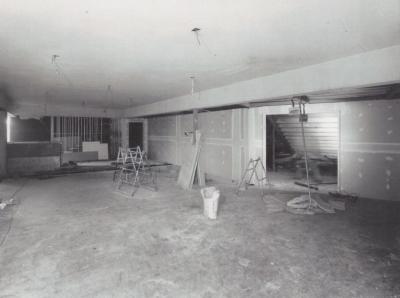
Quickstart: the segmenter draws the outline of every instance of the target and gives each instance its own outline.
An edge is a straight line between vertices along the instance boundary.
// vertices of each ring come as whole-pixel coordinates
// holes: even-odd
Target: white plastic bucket
[[[205,187],[207,188],[202,188],[200,191],[203,198],[203,202],[204,208],[203,212],[205,216],[211,219],[216,219],[217,217],[219,199],[220,195],[220,191],[218,190],[214,187]]]

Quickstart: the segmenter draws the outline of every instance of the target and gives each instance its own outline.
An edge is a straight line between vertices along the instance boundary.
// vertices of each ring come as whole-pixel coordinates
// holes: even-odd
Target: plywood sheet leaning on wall
[[[90,151],[98,152],[98,159],[101,160],[108,160],[108,144],[104,143],[100,143],[99,141],[94,141],[96,142],[82,142],[82,151],[85,152],[92,152]]]
[[[191,146],[190,149],[191,150],[190,155],[190,159],[186,160],[183,161],[179,174],[177,183],[180,186],[184,189],[191,189],[192,187],[196,171],[199,159],[201,147],[201,133],[198,131],[195,132],[196,136],[196,144]]]
[[[200,165],[200,157],[199,155],[199,160],[198,160],[196,173],[197,175],[197,182],[200,187],[204,187],[205,185],[205,174],[202,169]]]

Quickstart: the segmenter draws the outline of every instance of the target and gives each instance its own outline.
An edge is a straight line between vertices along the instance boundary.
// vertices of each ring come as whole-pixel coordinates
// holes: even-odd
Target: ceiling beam
[[[92,117],[115,118],[122,118],[122,110],[118,109],[107,109],[91,107],[87,106],[83,107],[79,105],[65,105],[47,104],[46,106],[42,105],[27,103],[18,103],[18,104],[9,106],[7,110],[14,115],[20,116],[24,118],[36,118],[46,116],[73,116]]]
[[[302,68],[287,71],[273,75],[240,82],[218,88],[210,89],[191,95],[177,97],[150,104],[133,107],[124,111],[124,117],[139,117],[170,113],[178,113],[184,111],[196,109],[206,109],[259,101],[265,102],[272,99],[289,97],[324,91],[334,90],[340,88],[362,87],[396,83],[400,82],[400,45],[362,53]]]

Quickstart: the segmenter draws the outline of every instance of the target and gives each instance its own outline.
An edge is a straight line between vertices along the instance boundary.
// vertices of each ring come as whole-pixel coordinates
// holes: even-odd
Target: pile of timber
[[[194,132],[195,136],[195,144],[192,144],[190,148],[190,158],[183,161],[179,174],[177,182],[178,185],[187,190],[192,189],[196,174],[197,174],[197,178],[199,186],[204,186],[205,182],[205,176],[200,167],[199,162],[200,155],[201,149],[201,132],[197,130]]]

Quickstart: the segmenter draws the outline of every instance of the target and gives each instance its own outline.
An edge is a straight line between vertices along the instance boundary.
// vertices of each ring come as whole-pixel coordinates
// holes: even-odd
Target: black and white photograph
[[[400,0],[13,0],[0,0],[0,298],[292,298],[400,298]]]

